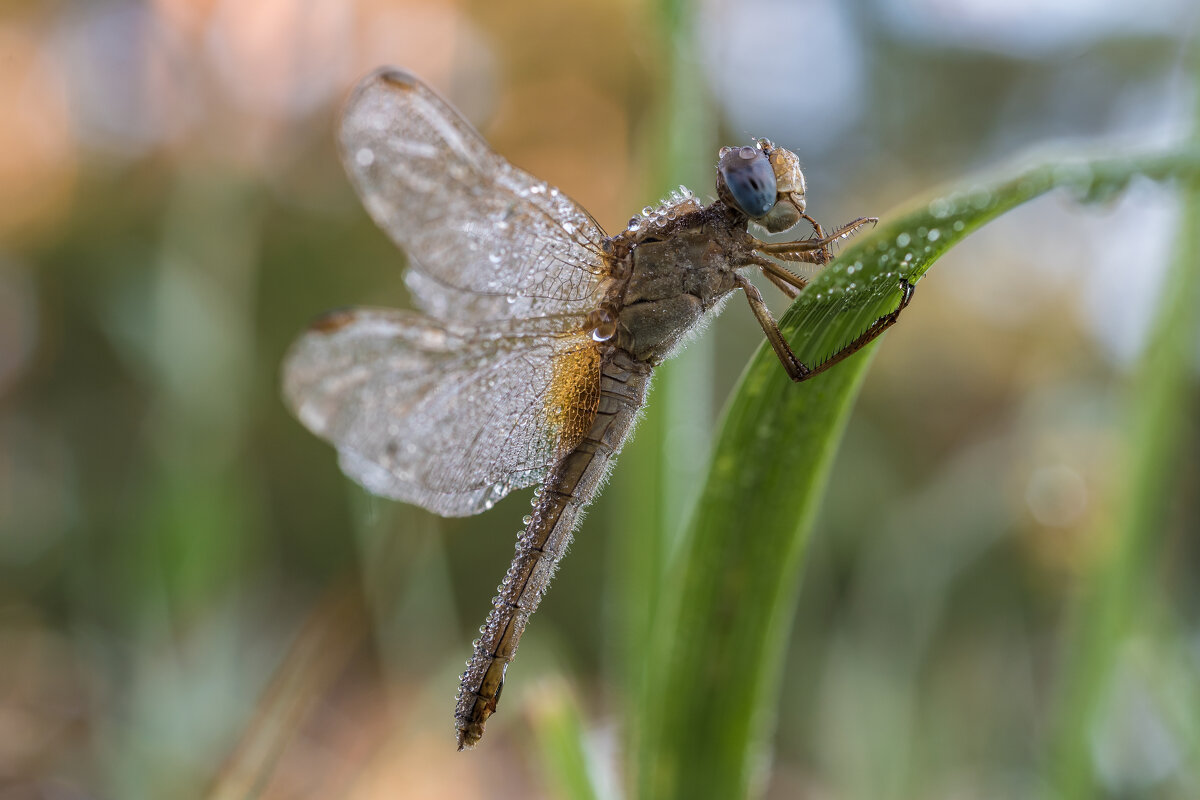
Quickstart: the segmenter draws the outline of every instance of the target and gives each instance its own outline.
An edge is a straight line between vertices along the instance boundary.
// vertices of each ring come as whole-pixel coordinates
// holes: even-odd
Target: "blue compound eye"
[[[748,147],[730,148],[719,158],[718,171],[735,206],[750,218],[759,218],[767,214],[775,204],[777,197],[776,178],[768,157],[761,149]]]

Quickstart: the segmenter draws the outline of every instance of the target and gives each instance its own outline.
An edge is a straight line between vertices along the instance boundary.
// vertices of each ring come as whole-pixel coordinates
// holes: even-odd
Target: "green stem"
[[[1081,578],[1082,592],[1076,611],[1065,670],[1060,678],[1061,707],[1051,751],[1053,758],[1050,797],[1072,800],[1096,795],[1094,771],[1089,749],[1090,733],[1105,695],[1119,649],[1134,613],[1154,590],[1150,579],[1167,533],[1168,510],[1178,486],[1176,466],[1180,463],[1186,438],[1179,434],[1188,427],[1194,392],[1195,335],[1200,326],[1200,184],[1194,180],[1182,189],[1182,214],[1175,256],[1162,286],[1158,309],[1147,345],[1130,385],[1124,455],[1118,462],[1126,466],[1125,490],[1113,511],[1111,527],[1101,533],[1104,550]],[[1195,140],[1200,144],[1200,116]],[[1200,56],[1196,73],[1200,79]]]
[[[566,686],[558,683],[548,683],[532,696],[536,698],[531,707],[532,726],[548,782],[552,790],[552,796],[572,800],[597,800],[600,796],[594,781],[593,771],[586,747],[584,723],[578,705]]]
[[[622,455],[623,466],[615,480],[623,489],[627,507],[639,510],[622,524],[615,550],[615,568],[611,572],[621,584],[613,587],[620,603],[622,669],[627,705],[626,755],[630,772],[635,771],[640,739],[638,710],[645,704],[644,689],[652,622],[668,552],[681,525],[677,520],[702,475],[688,476],[670,459],[672,434],[684,425],[703,438],[711,428],[714,410],[706,400],[713,353],[712,342],[696,341],[685,354],[656,371],[652,394],[634,440]],[[700,68],[693,51],[694,6],[682,0],[660,0],[657,9],[664,64],[661,96],[657,107],[663,109],[652,124],[644,149],[648,175],[645,202],[648,206],[683,183],[699,191],[712,179],[709,168],[715,159],[714,126]]]

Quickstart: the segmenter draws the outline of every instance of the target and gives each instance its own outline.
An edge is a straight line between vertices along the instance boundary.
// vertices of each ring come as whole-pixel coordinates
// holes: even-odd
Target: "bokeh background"
[[[333,453],[288,416],[278,395],[278,365],[291,338],[320,311],[353,303],[406,307],[402,256],[369,221],[341,172],[333,142],[339,102],[356,80],[381,63],[407,66],[452,99],[505,157],[575,196],[610,232],[678,182],[711,194],[716,147],[765,135],[802,156],[812,213],[828,225],[889,210],[972,173],[1026,158],[1029,152],[1156,146],[1190,135],[1194,89],[1185,56],[1198,19],[1193,0],[944,3],[933,0],[710,0],[673,23],[657,6],[625,0],[478,2],[379,0],[20,0],[0,4],[0,663],[0,798],[234,797],[249,773],[261,798],[553,797],[530,730],[559,701],[582,706],[597,776],[613,791],[621,785],[621,573],[613,548],[633,523],[679,529],[694,497],[721,406],[762,334],[738,301],[666,371],[647,420],[580,532],[510,674],[504,703],[477,753],[454,752],[451,712],[458,671],[505,567],[530,494],[522,491],[479,518],[452,521],[369,497],[338,474]],[[1120,421],[1182,218],[1171,189],[1138,182],[1111,204],[1083,209],[1050,195],[984,229],[937,264],[878,353],[839,455],[805,572],[767,794],[777,797],[1028,797],[1044,768],[1051,687],[1078,575],[1099,547],[1108,498],[1123,479]],[[1088,748],[1104,792],[1113,797],[1192,797],[1200,786],[1199,441],[1193,417],[1178,427],[1182,450],[1152,572],[1161,589],[1123,641]],[[692,67],[666,81],[679,47]]]

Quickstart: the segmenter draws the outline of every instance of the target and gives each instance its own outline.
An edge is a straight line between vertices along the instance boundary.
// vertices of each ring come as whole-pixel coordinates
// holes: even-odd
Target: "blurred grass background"
[[[406,305],[401,256],[365,216],[341,172],[332,143],[339,98],[368,69],[390,62],[415,71],[452,99],[504,156],[576,197],[611,232],[673,182],[711,193],[712,145],[766,136],[801,154],[812,213],[826,224],[888,211],[908,198],[1046,143],[1152,147],[1189,134],[1194,93],[1185,57],[1197,15],[1187,0],[1152,0],[1137,7],[1087,0],[1050,10],[1025,2],[711,2],[695,5],[684,35],[692,70],[665,39],[662,7],[629,2],[515,3],[300,0],[0,3],[0,374],[0,797],[188,798],[241,786],[259,797],[539,797],[570,789],[540,764],[529,723],[581,727],[601,793],[621,786],[621,732],[638,655],[627,651],[638,531],[654,525],[668,549],[700,486],[717,413],[762,334],[739,301],[659,377],[648,415],[584,526],[525,642],[482,748],[455,754],[450,716],[457,672],[510,556],[526,492],[475,519],[447,521],[368,497],[340,477],[332,453],[285,414],[277,394],[277,364],[291,337],[323,309],[350,304]],[[1029,797],[1046,778],[1081,581],[1105,555],[1114,504],[1131,478],[1125,423],[1155,311],[1179,232],[1200,226],[1169,188],[1138,181],[1109,205],[1080,209],[1056,195],[1017,210],[966,241],[940,263],[877,355],[851,420],[813,536],[791,641],[767,797]],[[1127,626],[1105,641],[1114,658],[1079,742],[1099,797],[1194,797],[1200,736],[1200,503],[1194,367],[1183,379],[1193,401],[1160,419],[1184,455],[1164,474],[1145,569],[1154,590],[1129,597]]]

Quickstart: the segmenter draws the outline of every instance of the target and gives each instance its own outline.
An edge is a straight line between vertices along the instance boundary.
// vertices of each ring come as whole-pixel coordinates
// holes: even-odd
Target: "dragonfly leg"
[[[823,372],[863,348],[896,322],[900,314],[909,303],[913,293],[913,284],[903,277],[900,281],[902,296],[900,303],[894,311],[877,319],[859,336],[816,367],[809,367],[799,360],[784,337],[757,288],[739,274],[736,278],[737,285],[744,291],[752,310],[772,347],[788,375],[793,381],[801,382]]]
[[[758,289],[743,276],[737,273],[734,280],[746,296],[752,310],[773,349],[790,378],[798,382],[804,380],[812,374],[812,370],[799,361],[784,337]]]
[[[760,268],[761,272],[789,298],[794,300],[809,282],[803,277],[769,259],[756,259],[754,263]]]
[[[799,295],[800,289],[790,283],[785,281],[774,273],[763,268],[761,273],[787,296],[789,300],[793,300]]]
[[[810,223],[813,229],[813,237],[817,240],[822,240],[826,238],[823,228],[817,220],[806,213],[801,213],[800,217]],[[832,259],[832,250],[827,244],[823,249],[826,257],[826,263]]]
[[[812,217],[806,213],[801,213],[800,217],[808,222],[813,228],[815,238],[820,239],[825,239],[825,234],[821,225]]]
[[[754,249],[783,260],[822,264],[828,263],[832,258],[831,245],[852,235],[865,226],[878,222],[877,218],[865,217],[857,219],[827,234],[806,214],[804,218],[809,220],[814,226],[815,238],[791,242],[778,242],[770,243],[753,240],[751,244]]]

